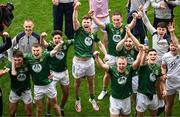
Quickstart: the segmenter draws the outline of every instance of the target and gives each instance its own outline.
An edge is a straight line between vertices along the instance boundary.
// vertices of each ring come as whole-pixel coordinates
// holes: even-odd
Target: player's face
[[[160,36],[160,37],[164,37],[165,33],[166,35],[167,29],[165,28],[158,27],[157,30],[157,31]]]
[[[91,19],[83,19],[82,22],[82,26],[85,31],[90,29],[92,23]]]
[[[122,73],[125,71],[127,64],[127,60],[125,59],[118,58],[117,63],[117,70]]]
[[[29,35],[32,33],[34,25],[33,22],[29,21],[25,21],[24,24],[25,33]]]
[[[125,43],[124,41],[125,47],[128,51],[129,50],[132,49],[133,45],[133,42],[131,38],[127,38],[129,39],[126,39]]]
[[[42,48],[40,47],[32,47],[32,55],[33,55],[35,59],[40,59],[42,55]]]
[[[156,64],[157,57],[157,53],[154,51],[150,51],[152,52],[149,52],[147,56],[148,62],[150,64]]]
[[[170,50],[172,53],[172,54],[176,55],[177,53],[177,48],[176,50],[177,47],[172,43],[170,43]]]
[[[23,58],[21,57],[14,57],[13,60],[14,60],[15,68],[19,68],[23,63]]]
[[[115,28],[119,28],[121,24],[122,20],[122,17],[119,15],[113,15],[112,17],[112,21]]]
[[[54,35],[53,40],[53,42],[56,46],[58,44],[63,40],[61,36],[59,35]]]

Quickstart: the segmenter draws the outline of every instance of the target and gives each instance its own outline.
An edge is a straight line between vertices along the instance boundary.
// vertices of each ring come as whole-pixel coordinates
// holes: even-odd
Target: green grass
[[[23,30],[23,21],[28,18],[32,19],[34,21],[35,25],[34,31],[40,33],[45,31],[49,34],[47,38],[48,40],[52,39],[50,35],[52,31],[52,5],[51,0],[13,0],[15,6],[14,15],[14,19],[12,24],[7,30],[13,38],[18,32],[24,31]],[[73,50],[72,47],[69,51],[68,56],[68,64],[70,76],[70,95],[67,103],[65,107],[65,114],[68,116],[109,116],[109,95],[105,97],[106,98],[102,101],[98,101],[98,105],[100,106],[100,111],[98,112],[94,112],[92,108],[92,107],[88,101],[89,96],[87,90],[87,84],[86,80],[83,80],[81,84],[81,90],[82,112],[80,113],[76,113],[74,109],[74,100],[75,102],[74,93],[74,89],[73,85],[74,81],[72,76],[71,73],[71,66],[73,54]],[[9,77],[10,76],[6,75],[0,79],[0,86],[3,90],[4,108],[3,114],[4,116],[8,116],[8,99],[10,88],[10,81],[8,77]],[[127,12],[125,6],[125,0],[109,0],[110,3],[109,3],[111,11],[118,10],[123,14],[124,22],[126,21]],[[104,72],[97,66],[96,72],[95,87],[95,97],[97,97],[101,90],[102,86],[102,81]],[[79,10],[79,19],[81,19],[81,17],[87,13],[88,9],[88,0],[81,0],[82,5],[81,6]],[[180,23],[177,21],[180,21],[180,9],[178,6],[176,9],[175,7],[176,21],[176,33],[179,38],[180,36]],[[176,116],[180,116],[180,111],[178,111],[180,107],[180,102],[176,99],[173,109],[173,115]],[[17,115],[20,116],[25,115],[22,102],[18,104]],[[152,22],[153,14],[152,7],[149,12],[148,10],[148,15]],[[58,88],[58,100],[60,100],[61,92],[59,85]],[[0,68],[1,68],[5,65],[6,61],[2,62],[4,63],[0,63]],[[133,105],[131,116],[134,115],[134,107]],[[3,1],[1,2],[6,4],[7,0],[0,0]],[[35,110],[35,106],[33,104],[33,111],[34,109]],[[102,37],[101,33],[100,32],[100,37]],[[46,106],[44,103],[44,107]],[[34,111],[34,115],[35,115],[35,111]]]

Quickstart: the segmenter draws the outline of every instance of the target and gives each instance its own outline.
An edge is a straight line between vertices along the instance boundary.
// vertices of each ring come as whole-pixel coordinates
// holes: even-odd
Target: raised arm
[[[93,54],[95,58],[95,61],[99,64],[101,68],[105,70],[107,73],[109,69],[109,65],[105,64],[99,56],[99,52],[97,51],[96,50]]]
[[[178,0],[167,0],[168,3],[174,6],[179,6],[180,5],[180,1]]]
[[[139,49],[140,44],[137,38],[133,35],[128,27],[126,27],[126,32],[129,38],[131,38],[134,43],[134,44],[138,50],[138,47]]]
[[[154,33],[158,31],[151,25],[151,24],[145,12],[144,11],[144,7],[142,6],[141,5],[140,9],[142,13],[142,18],[143,22],[148,30],[151,34],[152,36],[153,34]]]
[[[140,66],[141,60],[142,57],[145,52],[145,48],[141,43],[139,46],[139,52],[137,56],[135,61],[133,62],[132,67],[134,70],[138,68]]]
[[[78,7],[82,4],[80,2],[76,2],[74,5],[73,18],[73,27],[75,31],[79,29],[80,25],[79,21],[78,20]]]
[[[61,48],[64,42],[62,40],[60,43],[56,45],[52,51],[50,51],[50,55],[51,57],[55,56],[56,53],[59,52],[59,51]]]
[[[177,46],[177,50],[180,55],[180,45],[179,41],[176,36],[174,30],[175,32],[175,29],[173,23],[169,23],[168,26],[168,30],[170,33],[171,39],[176,46]]]
[[[46,32],[42,32],[40,36],[40,43],[43,48],[47,48],[48,46],[48,44],[45,40],[46,36],[47,38],[47,33]]]
[[[93,10],[90,10],[88,13],[96,24],[100,27],[100,28],[105,30],[106,26],[105,24],[98,19],[95,15]]]
[[[161,9],[165,9],[166,7],[165,6],[165,2],[159,3],[158,3],[154,0],[150,0],[152,7],[156,9],[158,8]]]
[[[124,45],[124,43],[128,37],[127,34],[126,34],[124,38],[120,41],[118,43],[116,46],[116,51],[121,51]]]
[[[107,55],[106,47],[105,49],[105,47],[100,40],[97,44],[98,44],[98,46],[101,51],[101,53],[102,51],[105,56]]]

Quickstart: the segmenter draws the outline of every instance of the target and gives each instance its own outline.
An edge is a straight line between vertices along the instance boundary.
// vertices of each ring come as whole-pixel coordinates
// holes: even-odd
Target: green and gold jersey
[[[67,68],[67,53],[69,46],[73,44],[74,40],[73,39],[71,40],[64,41],[64,43],[61,49],[54,57],[50,58],[50,63],[49,61],[50,65],[50,69],[56,72],[62,72],[66,70]],[[49,51],[53,50],[53,49],[55,46],[53,42],[51,42],[53,41],[49,42],[47,50]]]
[[[132,67],[133,66],[127,66],[127,67],[124,73],[122,73],[118,72],[116,67],[112,66],[108,69],[110,70],[108,71],[110,75],[111,81],[111,94],[113,98],[120,99],[124,99],[130,96],[131,94],[132,96],[132,76],[134,71]]]
[[[48,79],[48,77],[50,74],[50,68],[49,63],[50,57],[50,53],[45,51],[45,52],[42,53],[42,58],[40,59],[35,59],[32,54],[27,54],[25,55],[25,59],[28,63],[28,67],[34,83],[36,85],[42,86],[47,85],[51,82],[52,82],[52,81]]]
[[[154,65],[149,65],[147,64],[143,66],[140,66],[138,73],[139,75],[138,89],[138,93],[139,92],[148,96],[150,94],[156,94],[155,84],[157,79],[160,78],[161,74],[161,70],[160,66],[156,64]]]
[[[116,47],[117,43],[123,39],[125,35],[125,25],[123,25],[119,28],[115,28],[113,25],[113,24],[110,23],[106,25],[106,29],[105,30],[107,31],[108,39],[108,49],[107,47],[108,54],[112,55],[113,56],[118,56],[118,52],[116,51]]]
[[[97,33],[87,33],[86,30],[85,32],[81,26],[76,32],[75,30],[74,39],[74,48],[75,56],[87,58],[89,58],[93,56],[93,50],[92,52],[93,47],[93,43],[95,42],[99,42],[100,41],[97,36]]]
[[[11,66],[12,66],[10,62],[6,67],[10,69],[9,74],[10,74],[11,84],[11,90],[16,93],[16,94],[20,96],[23,91],[28,90],[29,90],[31,86],[30,83],[30,76],[27,64],[25,63],[20,67],[16,69],[17,75],[15,76],[11,75]]]

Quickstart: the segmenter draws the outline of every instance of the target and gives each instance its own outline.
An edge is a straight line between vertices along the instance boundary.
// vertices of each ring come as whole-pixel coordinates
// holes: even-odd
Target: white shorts
[[[180,90],[180,82],[173,80],[175,81],[171,80],[168,80],[167,78],[166,83],[167,95],[172,95],[176,93],[177,91],[179,94]]]
[[[50,84],[43,86],[34,85],[34,98],[35,100],[39,100],[43,98],[43,97],[47,95],[48,97],[49,98],[54,99],[52,98],[56,98],[57,94],[57,92],[52,82]]]
[[[119,114],[124,115],[129,115],[131,111],[131,104],[130,97],[127,98],[122,100],[120,99],[112,98],[114,97],[110,96],[110,105],[109,110],[111,114],[116,115],[121,115]]]
[[[132,85],[133,93],[137,93],[138,85],[138,79],[139,81],[138,75],[136,75],[132,77]]]
[[[53,84],[55,87],[58,81],[61,85],[65,86],[68,85],[69,85],[69,74],[67,69],[66,71],[60,72],[58,72],[52,71],[53,80]]]
[[[73,60],[72,71],[72,73],[75,79],[81,78],[87,76],[94,76],[95,74],[95,66],[94,59],[92,58],[88,59],[90,60],[85,61],[81,61],[77,60],[74,56]]]
[[[144,111],[148,108],[151,110],[157,110],[159,106],[158,101],[159,103],[158,98],[156,94],[153,95],[153,100],[149,100],[147,96],[141,93],[137,93],[136,104],[136,110],[140,112],[146,112]]]
[[[117,57],[111,55],[107,55],[107,57],[105,59],[107,60],[106,63],[111,66],[116,66]]]
[[[22,100],[25,104],[29,104],[32,103],[32,99],[33,101],[32,96],[31,90],[27,90],[23,92],[21,96],[19,96],[15,93],[13,93],[15,92],[11,90],[10,93],[9,97],[9,101],[12,103],[16,103],[20,100]]]
[[[105,24],[106,24],[110,23],[110,19],[108,15],[107,17],[101,18],[98,19]],[[92,26],[90,27],[92,27],[94,32],[97,32],[98,30],[98,26],[93,20],[92,22]],[[105,30],[101,29],[101,30],[103,33],[106,32]]]

